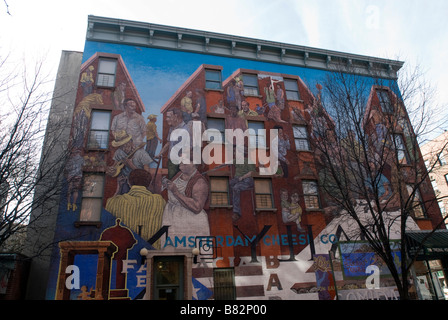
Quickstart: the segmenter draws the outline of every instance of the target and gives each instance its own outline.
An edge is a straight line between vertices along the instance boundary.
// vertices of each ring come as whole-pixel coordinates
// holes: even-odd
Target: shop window
[[[215,268],[213,271],[214,293],[214,300],[236,300],[236,296],[235,277],[233,268]]]
[[[110,111],[96,110],[92,110],[91,121],[89,136],[87,146],[88,149],[108,149],[109,135],[111,113]]]
[[[286,98],[289,100],[293,100],[297,101],[300,100],[300,95],[299,93],[297,80],[291,79],[284,79],[285,90],[286,94]]]
[[[210,177],[210,205],[213,206],[219,207],[220,206],[228,206],[229,204],[229,181],[227,177]]]
[[[99,60],[98,69],[97,82],[97,86],[104,87],[114,87],[115,85],[117,61],[116,59],[110,59],[102,58]]]
[[[394,111],[391,101],[390,96],[390,94],[388,90],[381,89],[377,89],[376,91],[380,104],[381,108],[384,113],[393,113]]]
[[[304,126],[300,126],[294,125],[293,128],[293,132],[296,150],[305,151],[306,151],[310,150],[310,146],[308,137],[307,128]]]
[[[272,184],[270,179],[266,179],[256,178],[255,180],[254,178],[255,200],[255,207],[257,210],[268,209],[273,209],[274,207],[273,195],[272,188]]]
[[[311,209],[320,208],[320,203],[318,191],[318,186],[316,181],[302,181],[303,192],[305,204],[306,209]]]
[[[259,95],[258,79],[257,75],[248,74],[244,74],[243,77],[244,91],[244,95],[247,96],[255,96]]]
[[[82,190],[82,197],[80,219],[78,219],[82,222],[96,222],[100,221],[102,205],[103,201],[104,179],[104,174],[85,174],[84,178]]]
[[[217,90],[221,89],[221,71],[217,70],[213,70],[207,69],[206,71],[205,69],[206,87],[208,89],[213,89]]]
[[[413,185],[407,185],[407,190],[410,197],[412,196],[414,189],[416,190],[412,199],[411,209],[413,213],[415,218],[424,218],[426,217],[423,204],[421,195],[419,190],[414,187]]]
[[[249,142],[251,146],[259,148],[265,148],[267,147],[266,140],[266,133],[265,129],[264,122],[256,121],[248,121],[248,128],[250,129],[254,129],[249,131]]]

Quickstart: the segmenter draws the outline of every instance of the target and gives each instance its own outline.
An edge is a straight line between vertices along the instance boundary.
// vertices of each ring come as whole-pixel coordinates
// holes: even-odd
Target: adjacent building
[[[350,66],[353,73],[369,79],[374,75],[394,84],[402,62],[273,42],[146,23],[89,16],[85,46],[75,83],[76,90],[72,105],[70,134],[67,141],[71,154],[66,164],[66,178],[55,217],[47,226],[54,233],[53,246],[50,259],[37,262],[31,267],[30,282],[46,279],[45,288],[29,285],[29,298],[62,299],[177,299],[181,300],[238,299],[398,299],[393,282],[386,279],[384,288],[370,292],[365,286],[365,272],[344,270],[340,258],[339,240],[343,240],[348,226],[331,214],[331,205],[321,191],[319,172],[311,142],[317,137],[312,128],[318,115],[320,84],[338,65]],[[417,216],[409,223],[414,230],[431,229],[440,219],[440,211],[429,205],[422,217]],[[373,80],[367,93],[370,97],[366,110],[379,107],[382,93],[394,98],[391,87],[376,87]],[[257,146],[256,151],[246,148],[237,137],[226,135],[228,129],[245,133],[242,140]],[[262,158],[271,156],[278,149],[278,166],[267,168]],[[178,154],[184,138],[188,138],[188,153]],[[430,187],[421,191],[422,199],[434,195]],[[227,146],[233,159],[226,163]],[[243,163],[236,162],[236,154],[242,155]]]

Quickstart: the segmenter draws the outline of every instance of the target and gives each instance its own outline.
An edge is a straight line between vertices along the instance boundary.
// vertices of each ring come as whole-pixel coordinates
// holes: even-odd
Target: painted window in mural
[[[101,58],[99,61],[98,67],[97,86],[104,87],[109,87],[113,88],[115,85],[115,78],[116,74],[117,60],[115,59],[109,59]]]
[[[310,148],[308,137],[307,130],[305,126],[294,125],[293,128],[293,133],[295,142],[296,150],[308,151]]]
[[[109,140],[109,131],[110,125],[111,113],[110,111],[96,110],[92,110],[92,116],[91,123],[87,148],[92,149],[107,149]]]
[[[221,71],[217,70],[206,69],[205,72],[206,84],[206,88],[209,89],[214,89],[218,90],[221,89]]]
[[[297,101],[300,100],[300,96],[298,88],[297,80],[291,79],[284,79],[284,82],[286,97],[289,100],[293,100]]]
[[[228,206],[229,204],[229,182],[227,177],[210,177],[210,188],[211,196],[210,205],[213,206]]]
[[[81,206],[80,221],[100,221],[101,210],[102,206],[104,183],[104,174],[87,174],[84,176],[84,180],[82,192],[82,199]]]
[[[316,181],[310,180],[303,180],[302,183],[305,205],[307,209],[314,208],[320,208],[320,204],[318,190],[318,186]]]
[[[273,209],[274,205],[271,179],[266,179],[256,178],[258,179],[254,179],[255,193],[255,203],[256,209]]]
[[[257,75],[249,74],[244,74],[243,77],[244,91],[244,95],[249,96],[259,96],[258,79]]]
[[[235,281],[234,268],[216,268],[213,270],[214,292],[214,300],[235,300],[236,296]]]

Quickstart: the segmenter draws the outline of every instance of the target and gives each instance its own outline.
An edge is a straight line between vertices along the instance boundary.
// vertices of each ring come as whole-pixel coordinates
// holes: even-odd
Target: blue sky
[[[152,0],[89,0],[68,1],[48,0],[7,0],[11,15],[7,15],[3,0],[0,4],[0,40],[1,52],[8,52],[19,60],[24,54],[28,60],[40,55],[46,57],[46,65],[50,73],[55,75],[62,50],[83,51],[87,25],[87,16],[91,14],[101,16],[154,23],[235,35],[378,57],[401,60],[411,65],[419,64],[427,72],[425,77],[438,87],[438,104],[448,104],[448,58],[448,20],[445,16],[448,12],[448,1],[444,0],[287,0],[228,0],[224,1],[206,0],[191,0],[187,1],[173,0],[156,1]]]

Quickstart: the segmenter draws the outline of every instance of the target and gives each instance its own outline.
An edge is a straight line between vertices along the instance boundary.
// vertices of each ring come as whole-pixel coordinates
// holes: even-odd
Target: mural
[[[283,73],[241,69],[243,65],[227,71],[219,88],[207,88],[208,72],[223,69],[205,63],[197,65],[179,82],[175,76],[155,79],[170,84],[170,95],[149,89],[147,83],[157,77],[157,69],[143,76],[139,71],[139,62],[135,56],[96,52],[86,59],[81,70],[70,143],[73,150],[66,167],[65,193],[61,201],[55,240],[60,244],[52,263],[52,276],[48,288],[48,297],[60,299],[143,299],[147,294],[147,263],[140,253],[142,249],[172,252],[199,247],[200,255],[192,267],[193,299],[214,299],[214,269],[234,268],[236,277],[249,277],[251,285],[238,287],[238,298],[277,299],[334,299],[336,294],[335,272],[341,273],[344,266],[332,263],[343,229],[333,228],[331,203],[318,192],[319,171],[309,145],[311,139],[319,139],[316,127],[324,125],[327,120],[321,108],[319,84],[317,94],[312,93],[296,70],[291,69],[292,76],[286,79]],[[270,155],[270,128],[278,132],[278,169],[269,176],[260,173],[263,166],[259,153],[252,153],[224,135],[225,129],[238,130],[253,129],[256,135],[246,135],[246,141],[255,142],[259,148]],[[224,151],[220,156],[216,147],[212,153],[221,163],[191,162],[194,149],[210,150],[214,140],[211,136],[231,144],[234,153],[240,148],[244,154],[244,163],[224,162]],[[71,264],[80,266],[80,286],[66,293],[64,286],[67,276],[64,267]],[[189,149],[188,156],[177,164],[169,157],[172,152]],[[113,73],[104,72],[103,60],[114,64]],[[182,128],[190,138],[188,142],[175,134]],[[384,129],[378,126],[374,128],[375,139],[380,139]],[[385,176],[384,194],[388,193],[388,180]],[[377,110],[372,107],[370,117],[375,119]]]

